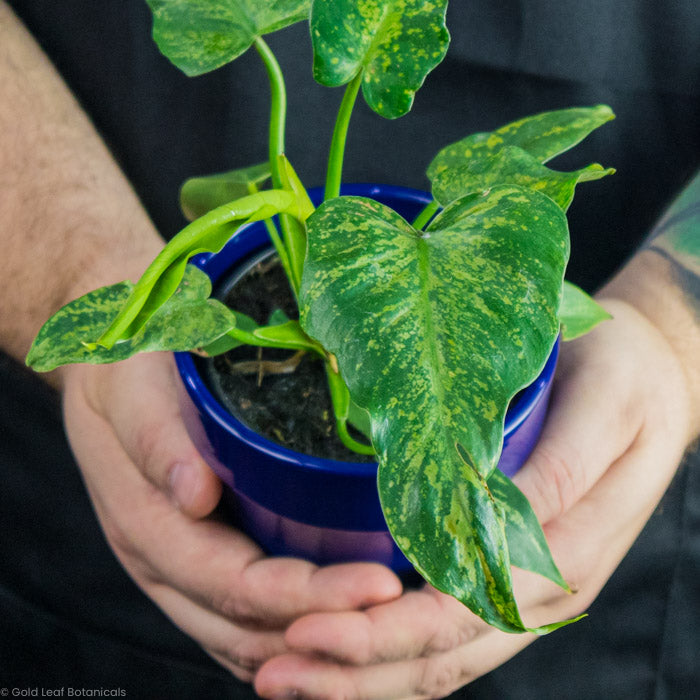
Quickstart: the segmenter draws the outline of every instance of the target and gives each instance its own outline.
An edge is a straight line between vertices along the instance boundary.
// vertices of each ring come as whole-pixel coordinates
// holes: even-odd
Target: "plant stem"
[[[357,441],[349,434],[347,422],[350,402],[350,394],[345,382],[337,370],[337,365],[330,360],[326,359],[325,366],[331,400],[334,412],[337,432],[339,438],[346,447],[355,452],[367,455],[375,455],[374,448],[370,445],[364,444]]]
[[[274,188],[281,188],[283,183],[280,175],[278,157],[284,153],[285,145],[286,101],[286,92],[284,78],[280,66],[268,45],[261,37],[256,37],[255,46],[265,66],[270,84],[271,98],[269,133],[268,139],[269,149],[269,160]]]
[[[324,201],[339,195],[342,176],[342,171],[346,140],[351,115],[362,80],[363,73],[360,71],[347,86],[339,110],[333,134],[329,157],[326,184],[325,188]]]
[[[288,280],[292,280],[292,272],[287,249],[280,237],[273,219],[267,218],[263,222],[279,258]],[[248,193],[253,194],[258,192],[258,187],[253,183],[248,183]]]
[[[269,79],[271,95],[270,120],[268,140],[269,146],[269,161],[273,187],[286,189],[284,185],[285,180],[280,169],[281,158],[285,149],[285,133],[287,98],[284,79],[280,66],[268,45],[260,36],[255,39],[255,46],[265,66]],[[301,280],[301,270],[305,245],[305,240],[299,223],[287,215],[281,214],[279,219],[285,253],[281,254],[281,240],[279,246],[275,238],[270,225],[266,225],[277,250],[295,297],[298,297]]]
[[[422,229],[432,218],[439,208],[439,204],[436,200],[432,200],[420,213],[413,222],[413,227],[418,230]]]

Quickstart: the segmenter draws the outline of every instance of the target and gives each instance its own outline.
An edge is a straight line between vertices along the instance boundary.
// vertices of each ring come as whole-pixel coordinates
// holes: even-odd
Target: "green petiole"
[[[336,421],[336,431],[343,444],[351,450],[360,454],[375,455],[375,449],[370,445],[361,443],[352,438],[348,430],[348,419],[350,407],[350,395],[346,383],[338,371],[334,355],[326,358],[325,366],[332,404]]]
[[[339,196],[342,176],[342,171],[348,128],[352,112],[362,80],[363,73],[360,71],[347,86],[340,106],[335,125],[330,150],[326,183],[325,188],[324,201]]]
[[[436,200],[432,200],[418,215],[412,224],[415,229],[420,230],[428,223],[437,212],[440,206]]]

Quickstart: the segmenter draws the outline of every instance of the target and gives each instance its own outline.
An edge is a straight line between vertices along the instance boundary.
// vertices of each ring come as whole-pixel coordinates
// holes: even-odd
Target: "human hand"
[[[570,596],[544,578],[514,569],[514,585],[525,623],[534,626],[579,615],[590,605],[636,538],[668,486],[692,436],[690,402],[682,366],[662,333],[630,304],[613,298],[603,302],[614,316],[589,335],[563,346],[549,417],[535,452],[514,480],[530,500],[542,523],[557,565],[576,593]],[[264,664],[256,675],[255,688],[264,697],[273,698],[294,692],[304,698],[440,698],[500,665],[537,638],[533,635],[508,635],[487,626],[455,600],[428,587],[404,593],[399,599],[363,610],[310,614],[292,623],[284,638],[291,652],[276,657]]]
[[[180,416],[176,393],[176,372],[170,354],[141,355],[121,363],[96,367],[77,365],[62,369],[65,423],[70,441],[106,538],[120,562],[138,585],[183,631],[195,639],[210,655],[244,681],[250,681],[256,669],[268,658],[285,651],[284,630],[293,619],[313,611],[336,611],[359,608],[392,599],[401,593],[401,584],[389,570],[374,564],[350,564],[321,568],[297,559],[267,558],[257,546],[240,532],[208,516],[218,503],[222,487],[188,438]]]

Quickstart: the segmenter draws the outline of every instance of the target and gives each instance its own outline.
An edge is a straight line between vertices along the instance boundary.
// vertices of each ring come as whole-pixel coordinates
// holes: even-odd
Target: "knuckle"
[[[581,458],[575,450],[569,448],[565,456],[560,448],[547,444],[538,446],[538,453],[535,461],[538,490],[543,496],[550,510],[551,517],[556,518],[568,511],[578,498],[579,494],[585,492],[585,472]]]
[[[473,626],[461,625],[448,625],[441,629],[436,629],[429,638],[423,649],[423,653],[427,655],[438,654],[447,652],[457,648],[469,642],[475,636],[476,632]]]
[[[109,519],[101,523],[105,539],[118,560],[133,579],[142,587],[149,583],[157,584],[160,580],[148,562],[137,539],[130,535],[128,529],[115,519]]]
[[[135,437],[135,447],[137,458],[137,465],[148,480],[159,488],[164,488],[169,474],[177,461],[174,455],[168,455],[167,448],[169,442],[165,435],[163,425],[155,422],[150,422],[142,425]]]
[[[110,546],[120,560],[127,559],[136,559],[140,558],[140,552],[135,542],[124,527],[119,522],[112,518],[102,521],[102,526],[105,537]]]
[[[243,626],[253,626],[258,624],[260,617],[247,597],[241,593],[238,586],[233,585],[213,594],[212,607],[217,610],[225,617]]]
[[[465,676],[464,671],[443,657],[423,658],[419,660],[418,673],[418,681],[415,687],[415,693],[421,696],[438,699],[446,696],[469,681]]]
[[[252,648],[250,648],[248,644],[239,642],[233,642],[222,649],[218,650],[220,655],[229,660],[230,663],[247,674],[254,675],[257,671],[267,659],[266,656]]]

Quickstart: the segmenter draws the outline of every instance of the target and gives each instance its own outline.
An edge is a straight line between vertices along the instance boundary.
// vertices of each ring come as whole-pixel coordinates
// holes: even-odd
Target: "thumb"
[[[94,379],[97,399],[93,406],[109,423],[126,452],[143,476],[166,495],[180,510],[194,518],[206,517],[216,507],[221,495],[221,483],[196,449],[189,436],[180,413],[176,384],[179,380],[172,355],[168,353],[148,353],[112,365],[95,368],[101,374]]]
[[[595,363],[586,361],[585,345],[577,348],[563,348],[561,372],[557,377],[546,422],[539,441],[526,463],[513,479],[529,500],[540,522],[544,524],[565,513],[591,489],[612,464],[626,452],[638,433],[639,427],[626,372],[619,372],[619,363],[609,365],[598,357]],[[568,351],[569,357],[563,355]]]

